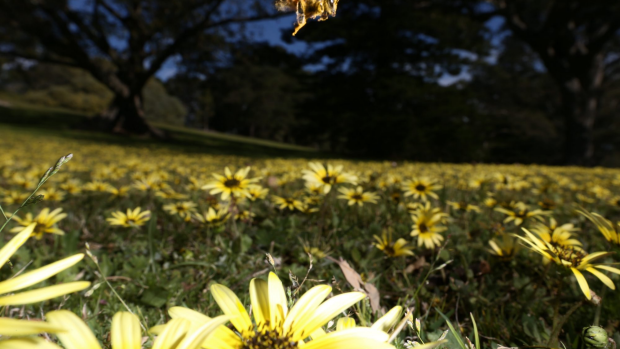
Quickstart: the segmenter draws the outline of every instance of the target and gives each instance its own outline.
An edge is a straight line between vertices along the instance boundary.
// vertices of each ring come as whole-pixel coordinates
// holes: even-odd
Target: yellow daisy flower
[[[21,232],[25,227],[34,223],[36,224],[32,234],[39,241],[45,233],[64,235],[64,232],[55,225],[68,215],[62,212],[62,208],[58,208],[50,212],[49,208],[44,208],[34,219],[32,213],[27,213],[24,219],[16,216],[12,218],[21,225],[12,229],[9,232]]]
[[[9,192],[5,192],[2,201],[7,204],[12,204],[19,205],[23,203],[29,196],[29,194],[15,191],[7,191]]]
[[[278,205],[279,209],[283,210],[288,208],[289,210],[293,211],[296,209],[302,210],[302,209],[304,205],[301,201],[291,198],[285,198],[273,195],[272,196],[272,197],[274,204]]]
[[[572,247],[576,249],[581,249],[581,242],[573,238],[572,232],[579,231],[579,228],[574,227],[574,225],[569,223],[559,226],[556,220],[551,217],[549,221],[549,225],[542,223],[536,223],[529,229],[538,235],[538,237],[554,246],[559,245],[565,247]]]
[[[111,185],[108,189],[108,192],[113,195],[112,196],[117,198],[126,197],[131,187],[127,186],[121,186],[117,188],[112,186]]]
[[[498,207],[493,210],[504,214],[508,216],[504,221],[504,223],[508,223],[512,221],[516,226],[520,226],[524,221],[530,219],[530,218],[541,221],[543,220],[543,215],[550,214],[550,211],[545,211],[538,209],[534,210],[530,210],[523,202],[519,202],[514,205],[513,210],[509,210],[504,208]]]
[[[208,226],[218,226],[226,222],[229,217],[230,213],[225,209],[221,209],[216,211],[214,208],[210,207],[207,212],[203,212],[202,214],[194,214],[194,218],[203,225]]]
[[[49,188],[47,189],[41,190],[36,194],[42,195],[44,196],[44,200],[49,201],[60,201],[64,199],[65,193],[54,188]]]
[[[405,182],[404,184],[406,188],[405,192],[405,196],[412,196],[416,199],[420,198],[424,201],[427,201],[427,195],[435,199],[438,199],[438,195],[434,192],[442,188],[443,187],[435,182],[435,181],[425,177],[420,178],[415,178],[410,181]]]
[[[259,178],[246,179],[251,167],[248,167],[238,170],[234,175],[227,166],[225,170],[224,176],[214,173],[213,176],[215,179],[201,188],[205,190],[211,189],[209,193],[213,195],[221,193],[221,200],[226,200],[230,197],[239,197],[243,196],[247,197],[249,188],[251,187],[253,183],[259,180]]]
[[[308,184],[307,185],[322,187],[323,194],[326,194],[330,192],[333,185],[343,183],[347,183],[356,184],[358,178],[354,175],[343,172],[343,166],[339,165],[335,167],[330,164],[326,166],[316,162],[309,162],[309,166],[312,170],[303,170],[303,178]]]
[[[606,240],[615,245],[620,245],[620,233],[617,228],[620,224],[615,225],[610,221],[606,219],[602,216],[596,213],[590,213],[584,210],[576,210],[581,214],[590,220],[599,230],[603,235]]]
[[[191,324],[189,320],[181,319],[174,319],[167,324],[160,327],[158,337],[153,341],[152,349],[199,349],[211,334],[222,327],[221,325],[228,321],[228,316],[221,316],[195,325]],[[99,342],[88,326],[78,316],[67,310],[59,310],[47,313],[48,320],[51,324],[64,327],[69,330],[56,334],[62,344],[68,349],[101,349]],[[126,312],[118,312],[113,316],[110,336],[112,349],[142,349],[142,336],[139,319],[136,315]]]
[[[70,179],[64,183],[60,184],[60,188],[64,190],[66,192],[70,194],[77,194],[81,193],[82,190],[81,185],[79,180],[75,179]]]
[[[109,183],[96,180],[91,182],[86,183],[83,187],[83,190],[89,191],[100,192],[107,192],[109,191],[111,186]]]
[[[462,201],[458,202],[451,201],[447,201],[447,203],[454,211],[467,212],[481,212],[480,208],[478,206],[470,204],[467,203]]]
[[[126,213],[119,211],[112,212],[112,217],[106,219],[110,224],[114,226],[133,227],[143,226],[150,218],[151,211],[147,210],[142,212],[140,207],[138,207],[133,210],[127,209]]]
[[[439,246],[444,239],[440,233],[448,229],[440,224],[446,215],[437,211],[437,209],[430,210],[425,209],[423,210],[419,210],[415,212],[411,216],[414,222],[412,231],[409,235],[414,236],[418,236],[418,246],[424,245],[426,248],[431,249]]]
[[[493,255],[497,257],[501,260],[506,261],[511,260],[515,256],[519,246],[515,242],[515,238],[507,234],[500,234],[502,235],[500,240],[494,239],[489,240],[488,244],[491,248],[487,250]]]
[[[393,346],[386,343],[388,336],[385,332],[369,328],[352,328],[322,335],[322,327],[339,314],[354,304],[365,298],[365,294],[358,292],[352,292],[334,296],[324,302],[333,289],[327,285],[315,286],[298,299],[291,309],[282,283],[274,273],[269,273],[268,281],[253,279],[250,283],[250,297],[254,323],[238,297],[228,287],[218,284],[212,284],[210,288],[214,299],[225,314],[229,316],[232,324],[240,336],[225,327],[220,327],[219,332],[208,338],[203,346],[207,348],[230,349],[293,349],[301,346],[305,349],[317,349],[321,348],[342,349],[352,348],[361,349],[393,349]],[[175,307],[170,310],[171,317],[180,316],[197,324],[209,318],[188,309]],[[306,342],[310,338],[314,339]]]
[[[538,238],[526,229],[522,228],[526,235],[526,237],[515,235],[524,242],[529,249],[540,254],[545,258],[556,263],[558,265],[570,269],[574,275],[582,291],[588,300],[592,298],[589,286],[586,279],[582,273],[584,269],[595,276],[609,288],[615,291],[615,286],[612,280],[599,270],[605,270],[613,273],[620,274],[620,269],[615,268],[604,264],[592,264],[591,261],[613,254],[609,252],[597,252],[589,254],[580,249],[578,250],[573,248],[560,246],[554,246],[547,242]]]
[[[0,280],[0,307],[30,304],[36,303],[82,290],[90,286],[90,282],[73,282],[55,285],[18,293],[19,291],[43,281],[71,267],[83,259],[84,254],[77,254],[37,269],[6,280]],[[0,317],[0,336],[15,336],[33,334],[44,332],[55,332],[59,330],[58,326],[51,326],[43,322],[35,322],[11,319]],[[33,234],[36,224],[31,224],[14,237],[0,249],[0,269],[9,259],[29,238]]]
[[[375,235],[373,236],[377,243],[375,243],[375,247],[384,252],[387,256],[392,258],[397,257],[410,255],[414,255],[412,248],[407,241],[402,238],[397,239],[396,242],[393,242],[391,229],[384,229],[382,233],[381,237]]]
[[[351,206],[356,204],[362,207],[364,203],[377,203],[378,195],[372,192],[364,192],[362,187],[358,185],[357,189],[341,188],[337,190],[342,194],[338,196],[339,199],[348,200],[348,205]]]
[[[185,201],[183,202],[179,202],[172,204],[168,204],[163,206],[164,210],[171,215],[177,215],[186,221],[190,221],[192,215],[196,210],[197,205],[193,202],[189,201]]]
[[[261,187],[262,186],[256,185],[252,185],[254,186],[250,186],[247,190],[247,198],[251,201],[253,201],[265,199],[266,196],[269,191],[269,189]]]

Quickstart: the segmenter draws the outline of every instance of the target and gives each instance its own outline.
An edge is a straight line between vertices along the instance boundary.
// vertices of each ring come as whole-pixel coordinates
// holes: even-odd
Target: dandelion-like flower
[[[538,238],[526,229],[522,228],[526,235],[526,237],[515,235],[522,240],[529,249],[540,254],[545,258],[556,263],[558,265],[570,269],[574,275],[583,293],[589,301],[592,298],[589,286],[586,279],[581,271],[587,271],[595,276],[608,287],[615,291],[615,286],[612,280],[599,270],[605,270],[613,273],[620,274],[620,270],[609,265],[603,264],[592,264],[593,261],[607,256],[613,253],[608,252],[597,252],[589,254],[583,250],[569,247],[558,246],[554,246],[547,242]]]
[[[0,280],[0,307],[21,305],[37,303],[46,300],[82,290],[90,286],[90,282],[73,282],[45,287],[23,292],[17,292],[48,279],[64,270],[68,269],[83,259],[84,254],[77,254],[37,269],[5,280]],[[0,336],[16,336],[32,334],[43,332],[55,332],[63,329],[58,326],[50,325],[44,322],[35,322],[11,319],[0,317]],[[30,224],[0,249],[0,269],[9,259],[27,240],[32,234],[37,224]],[[6,341],[0,341],[0,348],[3,344],[7,345]]]
[[[12,229],[9,232],[21,232],[26,227],[34,223],[35,227],[32,234],[37,240],[41,239],[45,233],[60,235],[64,235],[64,231],[57,227],[57,223],[66,217],[68,215],[62,212],[62,208],[58,208],[50,212],[50,208],[45,208],[41,210],[37,216],[33,218],[32,213],[27,213],[25,217],[23,218],[16,216],[12,218],[21,225]]]
[[[259,178],[248,179],[247,177],[251,168],[247,167],[239,170],[233,174],[227,166],[225,169],[224,176],[215,173],[211,175],[216,179],[203,186],[202,189],[209,190],[211,195],[215,195],[221,193],[221,200],[226,200],[230,197],[237,197],[248,196],[248,189],[253,185],[251,184],[259,180]]]
[[[364,192],[362,187],[359,186],[355,189],[345,188],[341,188],[337,190],[342,194],[338,196],[339,199],[348,200],[348,205],[351,206],[356,204],[362,207],[364,203],[377,203],[378,195],[372,192]]]
[[[327,285],[315,286],[298,299],[296,303],[290,308],[282,282],[274,273],[269,273],[268,281],[253,279],[250,283],[250,297],[254,323],[237,296],[225,286],[217,284],[211,285],[210,289],[215,300],[224,313],[229,316],[232,324],[239,335],[225,327],[220,327],[203,345],[208,348],[231,349],[293,349],[297,348],[312,349],[326,348],[337,349],[389,349],[394,347],[386,343],[388,336],[384,331],[361,327],[324,334],[321,327],[352,305],[365,298],[364,293],[352,292],[335,296],[325,301],[333,289]],[[174,307],[169,311],[172,318],[186,318],[195,323],[205,322],[208,317],[186,308]]]
[[[114,226],[133,227],[143,226],[150,218],[151,212],[148,210],[142,211],[140,207],[136,207],[134,210],[127,209],[126,213],[119,211],[112,212],[112,217],[106,219],[110,224]]]

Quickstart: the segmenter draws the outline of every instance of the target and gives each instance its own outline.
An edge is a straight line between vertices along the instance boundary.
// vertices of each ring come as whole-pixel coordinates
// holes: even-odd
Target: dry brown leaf
[[[347,281],[356,291],[360,291],[364,293],[369,297],[372,310],[375,312],[380,310],[380,294],[377,288],[372,284],[363,282],[363,281],[359,273],[358,273],[348,264],[349,263],[341,258],[340,257],[340,261],[328,256],[327,259],[338,264],[340,267]]]
[[[379,311],[381,307],[380,306],[380,294],[377,288],[373,285],[369,283],[365,283],[364,288],[367,292],[368,297],[369,297],[372,310],[375,312]]]

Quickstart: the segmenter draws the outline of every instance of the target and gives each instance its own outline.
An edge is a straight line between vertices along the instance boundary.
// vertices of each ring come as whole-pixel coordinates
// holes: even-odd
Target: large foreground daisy
[[[90,286],[90,282],[71,282],[18,293],[17,292],[43,281],[71,267],[83,259],[83,254],[78,254],[40,268],[6,280],[0,280],[0,307],[30,304],[36,303],[82,290]],[[44,322],[18,320],[0,317],[0,336],[16,336],[46,332],[54,332],[58,330],[58,326],[52,326]],[[27,240],[32,234],[37,224],[33,223],[19,233],[0,250],[0,269],[9,259]]]
[[[325,334],[322,327],[335,317],[354,304],[365,298],[365,294],[357,292],[346,293],[332,297],[325,301],[333,289],[327,285],[315,286],[307,292],[289,309],[286,294],[281,281],[274,273],[269,273],[268,281],[253,279],[250,283],[250,297],[254,322],[237,296],[226,286],[213,284],[210,289],[215,300],[224,313],[229,316],[234,327],[240,335],[222,326],[203,343],[203,347],[209,349],[292,349],[296,348],[313,349],[346,349],[350,348],[363,349],[394,349],[391,345],[387,344],[388,334],[380,330],[362,327],[352,328]],[[188,319],[195,325],[210,320],[206,316],[186,308],[176,307],[170,310],[171,317]]]

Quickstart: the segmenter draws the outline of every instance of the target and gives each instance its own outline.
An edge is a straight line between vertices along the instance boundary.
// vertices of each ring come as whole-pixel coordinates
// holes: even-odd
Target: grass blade
[[[450,330],[458,342],[461,348],[464,349],[468,349],[460,336],[455,329],[450,321],[445,314],[442,313],[439,309],[435,308],[436,311],[443,317],[447,324]]]
[[[474,318],[473,314],[470,311],[470,315],[473,325],[475,341],[475,345],[476,349],[481,349],[480,344],[478,332],[477,325]]]

